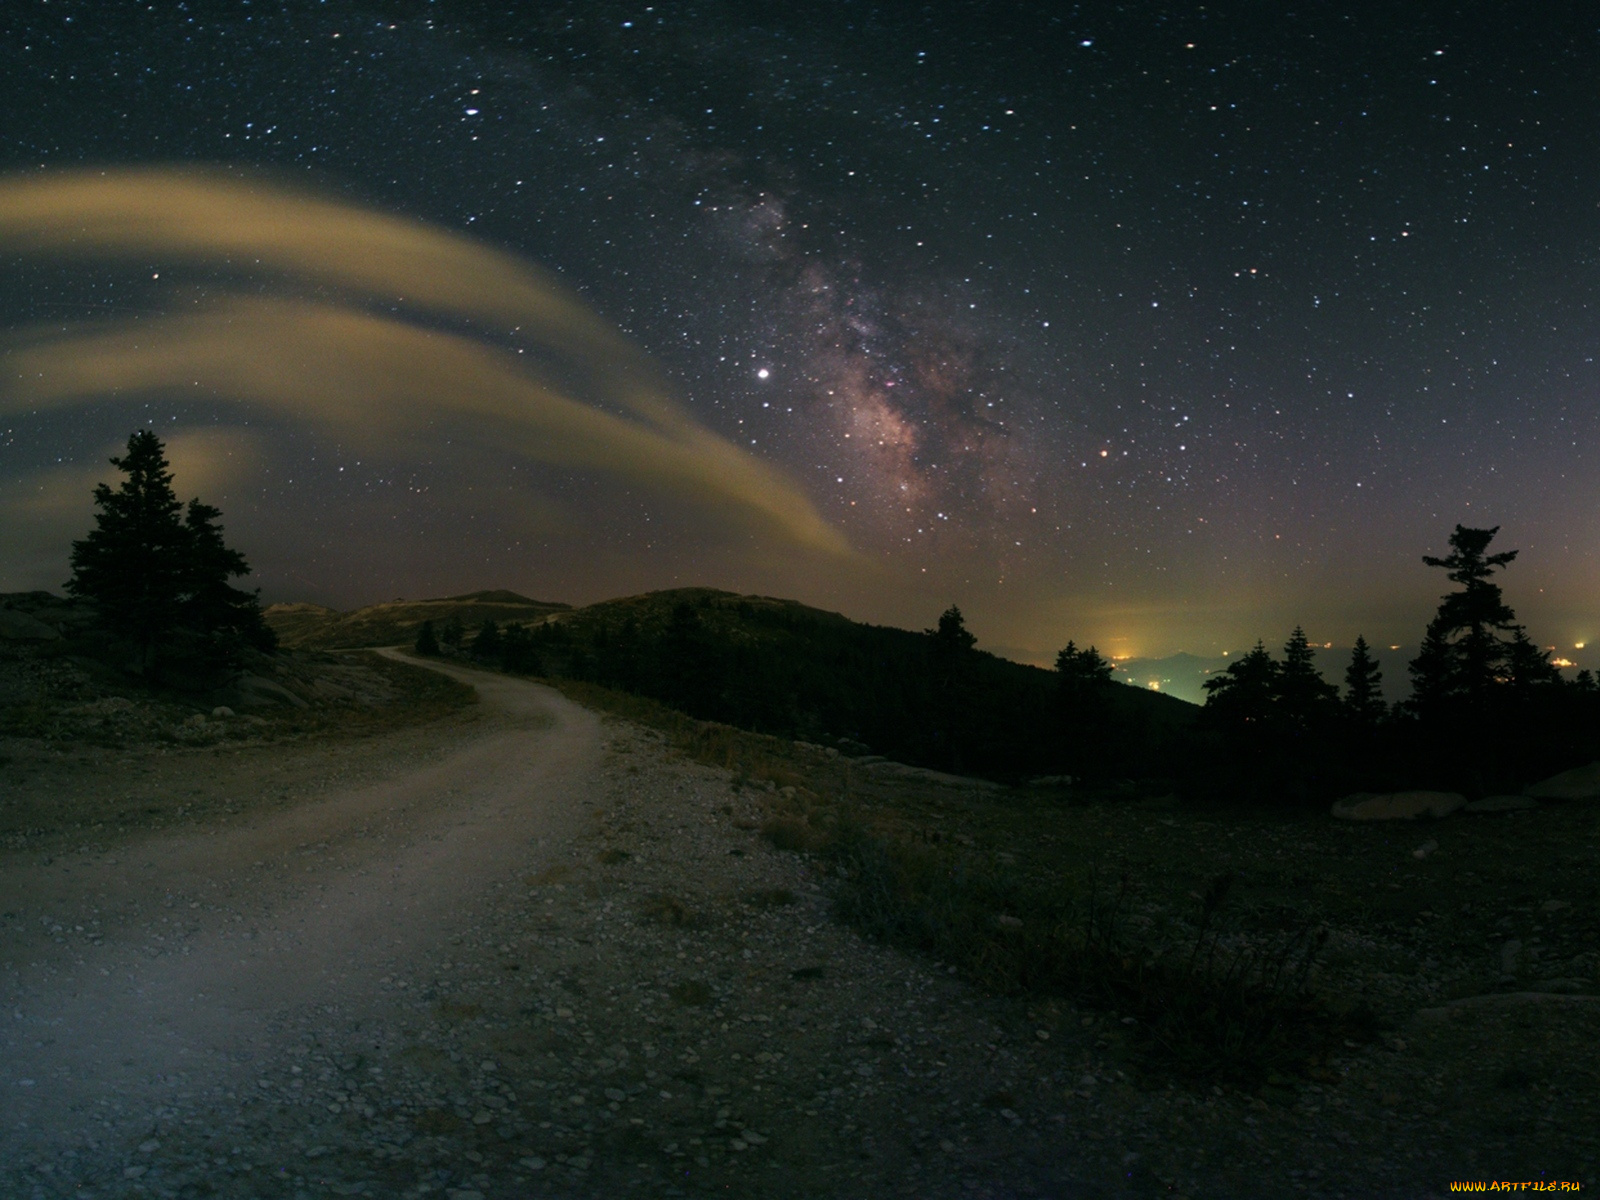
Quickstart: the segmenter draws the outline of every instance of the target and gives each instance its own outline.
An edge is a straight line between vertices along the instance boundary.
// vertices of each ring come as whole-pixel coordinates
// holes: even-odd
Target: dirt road
[[[1588,996],[1536,996],[1420,1013],[1378,1044],[1349,1047],[1317,1075],[1247,1092],[1144,1075],[1128,1051],[1128,1018],[1044,997],[984,995],[941,964],[864,940],[831,918],[823,864],[779,849],[759,831],[783,798],[774,785],[687,761],[649,730],[599,719],[537,684],[445,667],[480,689],[482,714],[355,742],[202,750],[63,766],[52,795],[98,789],[101,811],[204,793],[195,823],[104,846],[5,853],[0,866],[0,1198],[112,1197],[465,1200],[647,1196],[954,1200],[1302,1197],[1443,1197],[1452,1178],[1592,1178],[1592,1046],[1600,1036],[1600,1007]],[[201,775],[233,771],[226,804]],[[129,781],[110,789],[104,772],[124,760]]]
[[[338,1013],[344,1023],[384,1023],[395,1000],[379,983],[398,967],[437,956],[475,896],[531,867],[574,832],[589,796],[601,745],[598,719],[547,688],[505,677],[441,667],[478,687],[488,717],[474,740],[421,771],[322,798],[248,823],[156,837],[101,854],[7,863],[0,875],[0,907],[8,918],[0,961],[4,1019],[0,1026],[0,1163],[56,1164],[63,1177],[152,1128],[157,1113],[180,1097],[235,1092],[250,1085],[251,1063],[266,1057],[307,1012]]]

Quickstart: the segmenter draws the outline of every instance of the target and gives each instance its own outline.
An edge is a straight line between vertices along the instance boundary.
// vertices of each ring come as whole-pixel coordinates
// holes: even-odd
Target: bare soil
[[[806,856],[778,850],[759,832],[776,812],[837,787],[838,760],[795,746],[787,770],[751,780],[684,759],[651,730],[597,715],[535,683],[445,666],[478,689],[480,704],[423,723],[262,743],[121,747],[14,738],[0,776],[7,806],[27,805],[34,832],[0,854],[0,1194],[11,1196],[773,1196],[1444,1196],[1452,1179],[1596,1180],[1600,1006],[1593,993],[1595,810],[1570,807],[1383,830],[1340,828],[1321,818],[1247,819],[1134,800],[1059,805],[922,784],[851,781],[850,804],[1026,871],[1081,861],[1089,849],[1142,871],[1142,918],[1155,924],[1212,870],[1243,872],[1259,914],[1315,903],[1341,919],[1328,985],[1369,995],[1390,1024],[1378,1042],[1348,1046],[1309,1078],[1282,1078],[1249,1092],[1164,1078],[1147,1067],[1123,1018],[1054,1000],[982,994],[940,964],[864,941],[829,918],[828,880]],[[1466,887],[1487,920],[1459,911]]]

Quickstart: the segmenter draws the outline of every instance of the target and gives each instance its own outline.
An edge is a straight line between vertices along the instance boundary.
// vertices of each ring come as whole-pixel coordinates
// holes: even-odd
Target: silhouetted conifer
[[[485,620],[473,641],[471,649],[472,657],[486,661],[496,661],[501,657],[503,642],[499,628],[493,620]]]
[[[1502,680],[1513,703],[1525,703],[1535,689],[1559,686],[1563,683],[1559,670],[1550,660],[1548,652],[1539,649],[1528,637],[1524,629],[1517,627],[1505,648],[1505,660]]]
[[[465,628],[458,616],[451,616],[442,623],[437,632],[438,641],[442,650],[452,653],[458,653],[462,652],[465,633]]]
[[[540,675],[544,673],[544,667],[533,636],[525,626],[519,623],[514,623],[507,626],[502,635],[501,660],[506,670],[516,673]]]
[[[1421,716],[1435,717],[1450,709],[1463,709],[1475,719],[1485,716],[1491,691],[1504,677],[1511,638],[1518,630],[1513,610],[1504,602],[1500,588],[1490,577],[1517,558],[1517,550],[1488,555],[1487,550],[1499,528],[1479,529],[1457,525],[1449,538],[1452,553],[1446,557],[1422,556],[1427,565],[1443,569],[1460,590],[1444,596],[1425,638],[1421,653],[1412,663],[1413,696],[1409,706]]]
[[[1381,690],[1382,674],[1363,637],[1358,636],[1351,653],[1350,662],[1345,671],[1346,692],[1343,701],[1344,712],[1357,726],[1369,728],[1377,725],[1385,718],[1387,709]]]
[[[215,639],[235,639],[255,649],[271,653],[277,646],[276,635],[264,622],[257,594],[234,587],[227,580],[250,574],[250,566],[242,553],[227,546],[222,538],[221,511],[194,498],[188,503],[184,525],[188,540],[184,598],[178,620],[183,627]]]
[[[948,769],[960,771],[964,767],[967,716],[973,706],[971,661],[977,638],[967,629],[958,606],[952,605],[939,617],[937,628],[924,631],[928,639],[931,678],[933,729],[936,745],[933,751]]]
[[[1325,723],[1335,710],[1338,695],[1337,688],[1323,679],[1315,664],[1314,652],[1301,626],[1296,626],[1284,648],[1284,658],[1279,668],[1276,684],[1277,712],[1280,719],[1301,732],[1310,731]]]
[[[115,490],[103,482],[94,489],[95,528],[83,539],[72,544],[70,561],[74,574],[64,587],[70,595],[93,603],[104,626],[139,645],[142,667],[151,659],[156,641],[175,627],[185,580],[185,551],[188,538],[181,518],[182,506],[172,488],[172,478],[161,442],[151,431],[138,431],[129,438],[126,455],[109,460],[128,476]]]
[[[1100,688],[1112,682],[1114,667],[1101,656],[1093,645],[1080,651],[1070,640],[1066,647],[1057,653],[1055,665],[1059,687],[1064,697],[1077,697],[1097,692]]]
[[[440,652],[440,646],[432,620],[424,620],[415,643],[415,652],[420,655],[427,656],[438,656]]]
[[[94,488],[95,528],[71,546],[72,577],[65,586],[70,595],[92,602],[104,627],[137,646],[136,669],[151,670],[163,646],[171,653],[175,636],[182,633],[187,641],[179,655],[209,667],[230,662],[241,644],[271,651],[277,640],[264,623],[256,596],[233,587],[229,580],[250,573],[244,556],[223,542],[219,510],[192,499],[186,515],[175,493],[162,442],[149,430],[131,434],[125,455],[109,460],[128,476],[115,490],[103,483]]]
[[[1233,726],[1265,726],[1275,714],[1281,668],[1259,640],[1250,651],[1230,664],[1223,673],[1206,680],[1202,686],[1207,693],[1205,708],[1214,720]]]

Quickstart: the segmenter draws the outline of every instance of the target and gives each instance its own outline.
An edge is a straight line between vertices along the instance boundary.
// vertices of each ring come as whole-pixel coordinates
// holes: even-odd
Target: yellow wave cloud
[[[842,554],[849,548],[791,480],[699,425],[665,393],[653,362],[547,274],[518,258],[448,231],[214,169],[151,168],[36,173],[0,180],[0,245],[33,252],[94,257],[176,258],[302,278],[377,299],[494,324],[544,345],[580,369],[598,396],[641,419],[625,420],[561,394],[532,378],[510,355],[463,337],[431,332],[356,309],[285,301],[230,300],[201,315],[113,328],[20,347],[10,355],[17,382],[5,390],[6,406],[58,404],[125,390],[204,385],[229,395],[370,435],[420,431],[429,415],[464,413],[498,422],[498,440],[540,460],[578,465],[681,491],[703,502],[766,518],[804,547]]]
[[[594,469],[678,492],[731,514],[758,515],[775,524],[804,548],[845,553],[845,543],[786,478],[716,435],[697,428],[665,433],[575,401],[525,374],[512,354],[454,335],[419,328],[352,309],[290,301],[235,298],[201,314],[161,319],[19,347],[9,356],[16,377],[0,403],[9,409],[61,407],[108,394],[200,388],[333,428],[349,442],[392,453],[443,411],[474,419],[484,440],[536,460]]]

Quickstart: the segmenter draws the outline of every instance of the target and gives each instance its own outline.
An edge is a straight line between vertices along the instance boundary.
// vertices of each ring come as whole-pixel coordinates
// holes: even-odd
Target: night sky
[[[1419,559],[1442,551],[1454,523],[1503,526],[1497,547],[1521,549],[1504,586],[1534,639],[1563,652],[1600,634],[1600,369],[1600,11],[1587,4],[1214,5],[905,3],[175,4],[19,3],[0,15],[0,297],[0,590],[61,586],[68,542],[89,526],[88,489],[135,426],[167,439],[181,491],[219,505],[266,598],[355,604],[500,586],[571,603],[684,584],[789,596],[855,617],[921,628],[956,601],[984,647],[1040,662],[1071,637],[1117,655],[1215,654],[1304,625],[1315,642],[1414,643],[1446,582]]]

